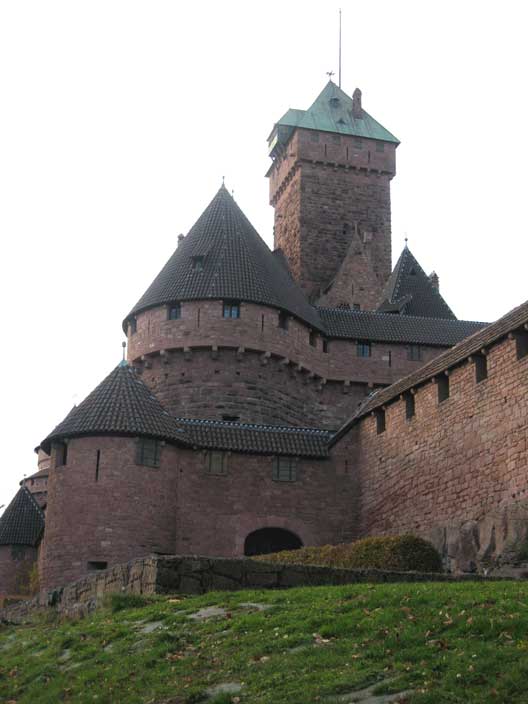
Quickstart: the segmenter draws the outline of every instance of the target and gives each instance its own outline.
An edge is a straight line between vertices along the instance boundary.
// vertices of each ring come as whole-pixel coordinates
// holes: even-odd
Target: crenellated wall
[[[240,319],[223,319],[221,301],[190,301],[181,303],[181,320],[167,320],[167,308],[163,306],[145,311],[137,315],[137,332],[129,335],[128,360],[142,371],[142,377],[172,414],[184,417],[222,419],[223,415],[235,416],[244,422],[337,428],[356,410],[358,402],[377,386],[388,385],[436,356],[441,349],[422,346],[422,361],[408,360],[408,345],[373,343],[371,357],[358,357],[356,341],[336,339],[328,341],[325,353],[322,338],[318,333],[310,345],[310,327],[291,316],[287,331],[278,326],[279,314],[276,309],[249,303],[241,303]]]
[[[511,550],[515,553],[528,538],[528,406],[526,399],[528,384],[528,355],[518,360],[515,339],[505,339],[487,350],[487,378],[477,383],[475,361],[467,361],[449,371],[449,397],[439,403],[438,384],[431,381],[415,389],[415,416],[407,420],[405,399],[398,399],[385,407],[386,430],[378,433],[376,416],[365,417],[334,447],[335,462],[347,459],[356,469],[362,492],[361,509],[361,531],[363,535],[410,532],[430,537],[453,565],[466,569],[474,569],[476,565],[504,558]]]

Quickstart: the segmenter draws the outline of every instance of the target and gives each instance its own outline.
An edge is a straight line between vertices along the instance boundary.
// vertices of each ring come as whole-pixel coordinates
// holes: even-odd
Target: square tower
[[[267,174],[270,180],[270,202],[275,210],[274,243],[276,249],[282,250],[288,261],[292,275],[312,301],[327,306],[348,306],[364,309],[374,309],[379,302],[383,287],[391,272],[391,231],[390,182],[395,174],[395,151],[399,141],[361,107],[361,91],[357,89],[351,98],[330,80],[308,111],[290,109],[275,125],[269,139],[269,152],[273,162]]]

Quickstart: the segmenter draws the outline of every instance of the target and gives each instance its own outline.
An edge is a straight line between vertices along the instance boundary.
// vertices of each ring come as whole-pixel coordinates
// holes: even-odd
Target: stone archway
[[[284,550],[292,550],[301,548],[303,544],[300,538],[294,533],[286,529],[274,527],[257,529],[246,536],[244,547],[244,556],[250,556],[267,554]]]

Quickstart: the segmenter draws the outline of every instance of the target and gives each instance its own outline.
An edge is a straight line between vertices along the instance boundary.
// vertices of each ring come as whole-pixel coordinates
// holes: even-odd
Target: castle
[[[359,89],[350,97],[330,80],[309,110],[287,110],[270,134],[270,202],[275,211],[274,248],[271,252],[223,185],[124,321],[128,356],[39,444],[39,471],[21,483],[22,487],[0,520],[0,595],[22,592],[31,566],[38,564],[41,588],[51,588],[150,552],[235,556],[260,554],[280,549],[347,541],[373,534],[412,532],[433,540],[451,569],[472,570],[515,558],[527,538],[527,449],[528,303],[492,324],[458,320],[440,293],[438,275],[425,273],[406,245],[391,271],[390,181],[395,175],[398,140],[364,110]]]

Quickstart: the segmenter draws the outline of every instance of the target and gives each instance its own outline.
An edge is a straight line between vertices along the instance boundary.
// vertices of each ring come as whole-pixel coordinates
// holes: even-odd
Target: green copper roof
[[[289,109],[276,125],[285,127],[311,129],[380,140],[399,144],[399,140],[366,112],[361,108],[361,118],[354,117],[352,112],[353,100],[334,83],[330,80],[310,108],[306,111],[294,109]]]

